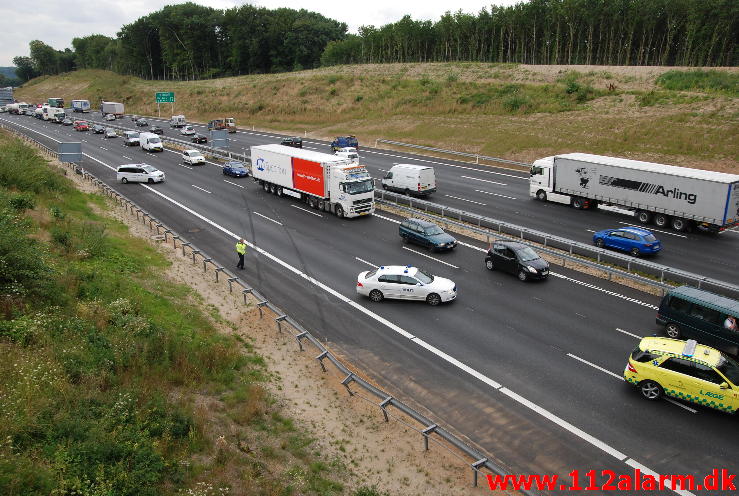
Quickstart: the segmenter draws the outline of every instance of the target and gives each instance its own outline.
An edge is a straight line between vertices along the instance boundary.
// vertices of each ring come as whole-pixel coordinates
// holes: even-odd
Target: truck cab
[[[554,157],[550,156],[535,161],[530,168],[530,197],[534,197],[542,201],[551,201],[569,205],[571,202],[571,196],[559,194],[554,192],[554,180],[553,175]]]
[[[374,210],[374,186],[372,178],[366,168],[352,163],[333,167],[329,185],[331,200],[335,202],[334,213],[340,217],[353,217],[372,214]]]

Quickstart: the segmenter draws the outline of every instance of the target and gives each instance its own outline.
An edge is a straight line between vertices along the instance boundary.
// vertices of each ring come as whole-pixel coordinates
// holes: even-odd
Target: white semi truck
[[[633,212],[637,221],[643,224],[653,223],[659,227],[670,227],[678,231],[684,231],[694,226],[706,231],[717,232],[739,225],[739,175],[652,163],[626,159],[580,153],[573,153],[543,158],[534,162],[530,171],[530,196],[543,201],[547,200],[570,205],[578,210],[596,208],[600,205],[613,205]]]
[[[122,118],[124,115],[124,104],[116,102],[111,102],[101,101],[101,112],[104,117],[108,114],[113,114],[117,118]]]
[[[305,201],[313,208],[335,213],[339,217],[354,217],[372,214],[374,210],[374,191],[373,180],[364,166],[353,164],[350,160],[323,153],[275,144],[251,146],[252,176],[265,190],[278,196],[288,195]]]

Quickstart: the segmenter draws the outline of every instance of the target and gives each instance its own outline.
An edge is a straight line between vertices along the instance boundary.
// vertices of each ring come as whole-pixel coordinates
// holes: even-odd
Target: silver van
[[[146,164],[125,164],[127,165],[122,165],[117,168],[117,181],[122,183],[135,182],[156,183],[165,181],[165,173],[150,165]]]
[[[125,131],[123,134],[124,139],[123,144],[127,146],[139,146],[139,133],[135,131]]]

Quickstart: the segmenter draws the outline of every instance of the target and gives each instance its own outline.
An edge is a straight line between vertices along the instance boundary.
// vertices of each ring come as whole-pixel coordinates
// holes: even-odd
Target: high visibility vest
[[[236,246],[236,250],[238,254],[242,254],[242,255],[246,253],[246,244],[241,243],[237,243]]]

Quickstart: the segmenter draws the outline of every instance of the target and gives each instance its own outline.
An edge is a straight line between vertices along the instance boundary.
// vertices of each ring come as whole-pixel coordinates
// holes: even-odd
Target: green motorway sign
[[[156,103],[174,103],[175,99],[174,92],[156,92],[155,96],[156,100]]]

